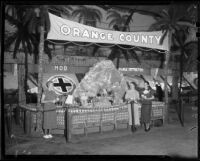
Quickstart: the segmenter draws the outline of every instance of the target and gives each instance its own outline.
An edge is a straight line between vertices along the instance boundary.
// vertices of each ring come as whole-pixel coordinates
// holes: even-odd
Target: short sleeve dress
[[[144,123],[150,123],[151,117],[152,100],[142,99],[141,115],[141,122]],[[153,93],[150,89],[150,92],[146,94],[142,93],[144,95],[148,98],[151,98],[153,95]]]
[[[46,129],[53,129],[57,127],[57,123],[56,116],[57,118],[56,111],[54,110],[52,111],[50,111],[44,112],[44,117],[43,128]],[[45,97],[44,99],[45,101],[54,100],[56,99],[57,95],[56,96],[55,92],[47,90],[45,91],[44,92]],[[47,102],[49,103],[44,103],[44,110],[54,109],[55,108],[55,104],[51,102]]]

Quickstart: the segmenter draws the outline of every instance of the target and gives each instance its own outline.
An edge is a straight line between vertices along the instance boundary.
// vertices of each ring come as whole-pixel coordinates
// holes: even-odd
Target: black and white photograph
[[[123,4],[101,3],[88,4],[49,3],[39,4],[22,2],[24,3],[2,3],[1,20],[2,35],[1,50],[1,106],[1,159],[18,159],[24,155],[27,159],[38,156],[51,159],[53,157],[66,156],[109,156],[126,156],[133,157],[141,156],[146,157],[153,156],[184,159],[198,159],[198,67],[199,63],[198,56],[198,36],[199,28],[197,24],[198,20],[199,4],[195,1],[179,3],[170,2],[163,4],[150,3],[146,4]]]

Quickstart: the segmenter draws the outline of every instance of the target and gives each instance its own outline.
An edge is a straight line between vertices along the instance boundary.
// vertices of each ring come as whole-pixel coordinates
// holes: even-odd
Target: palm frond
[[[198,65],[195,63],[198,57],[198,42],[196,41],[193,41],[186,43],[184,47],[186,55],[187,55],[187,59],[183,61],[186,62],[185,69],[186,67],[186,72],[190,67]]]
[[[48,43],[49,42],[45,41],[44,46],[44,51],[48,56],[50,60],[52,59],[52,55],[51,50],[48,45]]]
[[[6,5],[5,8],[5,13],[11,15],[11,16],[17,18],[15,17],[16,15],[16,10],[14,6],[12,5]]]
[[[34,15],[30,20],[28,23],[27,21],[28,25],[28,31],[31,35],[31,33],[36,33],[37,27],[38,25],[39,27],[39,23],[38,20]]]
[[[16,55],[18,51],[19,47],[21,43],[21,37],[19,36],[16,40],[13,54],[13,57],[15,60],[16,56]]]
[[[50,30],[50,21],[49,16],[47,11],[43,13],[45,14],[43,15],[45,18],[44,25],[45,23],[45,30],[47,34]]]
[[[164,66],[165,57],[163,53],[161,53],[159,54],[160,58],[160,63],[159,68],[161,68],[161,70]]]
[[[31,41],[28,37],[25,42],[26,42],[27,46],[27,50],[30,55],[32,55],[33,51],[33,49]]]
[[[120,14],[116,12],[113,12],[109,14],[108,15],[106,19],[106,20],[113,19],[121,19],[121,15]]]
[[[5,43],[4,44],[5,50],[8,50],[12,44],[16,41],[17,36],[17,32],[15,32],[10,36],[9,36],[5,39]]]
[[[80,14],[81,15],[82,14],[82,10],[80,9],[76,9],[78,10],[74,10],[72,13],[72,17],[74,17],[74,18],[78,16]]]
[[[191,45],[197,46],[198,44],[198,42],[196,41],[190,41],[186,43],[183,45],[187,48],[188,46],[190,48]]]
[[[91,19],[95,21],[92,21],[96,23],[97,22],[101,22],[101,18],[98,14],[94,13],[92,17],[94,17]]]
[[[124,25],[124,29],[123,27],[122,31],[126,31],[127,27],[130,23],[133,15],[134,13],[134,12],[133,10],[130,14],[130,16],[129,14]]]
[[[72,14],[70,12],[73,10],[71,6],[67,5],[62,6],[64,5],[48,5],[48,7],[47,7],[50,12],[54,12],[52,13],[60,17],[61,17],[61,13],[62,14],[66,16],[70,16]]]
[[[117,22],[119,21],[114,19],[110,21],[112,22],[109,23],[109,27],[113,27],[114,25],[118,25],[119,23]]]
[[[110,55],[109,53],[108,59],[113,61],[116,57],[117,58],[120,53],[118,49],[119,48],[115,46],[113,47],[112,48]]]
[[[162,45],[164,40],[166,37],[168,33],[168,30],[165,30],[164,33],[160,39],[160,40],[159,44]]]
[[[140,59],[138,55],[133,48],[132,50],[128,50],[129,55],[134,59],[135,59],[140,65],[141,63]]]
[[[98,7],[106,11],[107,11],[111,8],[107,5],[97,5]]]
[[[18,26],[19,22],[18,20],[6,13],[5,14],[5,19],[9,21],[8,22],[12,25]]]
[[[126,8],[122,8],[121,5],[110,5],[111,9],[114,10],[126,13],[128,12],[128,9]]]
[[[102,15],[101,11],[100,11],[97,9],[92,9],[92,12],[96,14],[100,17],[101,20],[103,16]]]
[[[129,61],[129,57],[128,52],[129,51],[121,49],[121,53],[122,53],[126,61]]]
[[[29,21],[33,19],[34,15],[35,17],[36,15],[33,9],[32,8],[28,10],[27,9],[23,23],[24,24],[28,23]]]

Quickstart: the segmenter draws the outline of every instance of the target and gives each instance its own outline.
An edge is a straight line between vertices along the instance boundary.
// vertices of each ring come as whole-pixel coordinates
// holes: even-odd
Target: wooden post
[[[8,137],[10,138],[12,134],[12,108],[10,103],[7,107],[7,109],[5,109],[6,113],[5,117],[6,119],[7,129]]]
[[[31,134],[31,112],[30,111],[26,111],[25,109],[25,120],[24,118],[25,124],[25,133],[29,135]]]
[[[114,113],[114,130],[118,129],[117,128],[117,116],[116,118],[117,114],[117,110],[115,110]]]
[[[20,125],[20,108],[18,104],[17,107],[15,109],[15,123],[18,125]]]
[[[68,106],[65,111],[65,133],[64,131],[65,135],[64,133],[66,140],[66,142],[70,142],[71,138],[71,115],[69,111],[69,110]]]
[[[24,114],[23,119],[23,125],[24,133],[26,133],[26,110],[23,110],[23,116]]]
[[[9,120],[9,112],[8,108],[9,107],[5,108],[4,112],[5,126],[6,124],[5,129],[5,135],[9,137],[10,137],[10,133]]]
[[[100,111],[100,133],[104,132],[103,131],[102,118],[102,111]]]

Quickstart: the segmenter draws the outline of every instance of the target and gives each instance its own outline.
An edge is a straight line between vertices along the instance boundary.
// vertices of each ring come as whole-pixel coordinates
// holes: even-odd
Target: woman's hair
[[[152,89],[148,81],[145,81],[146,85],[147,83],[148,90],[151,90]]]
[[[128,89],[131,89],[131,84],[133,84],[136,89],[137,84],[134,82],[128,82],[130,83],[127,82]]]
[[[128,81],[127,83],[126,81],[128,89],[130,89],[130,85]]]
[[[134,87],[137,87],[137,84],[135,82],[131,82],[132,85],[133,83]]]
[[[46,84],[47,89],[52,82],[53,85],[53,81],[48,81]]]

